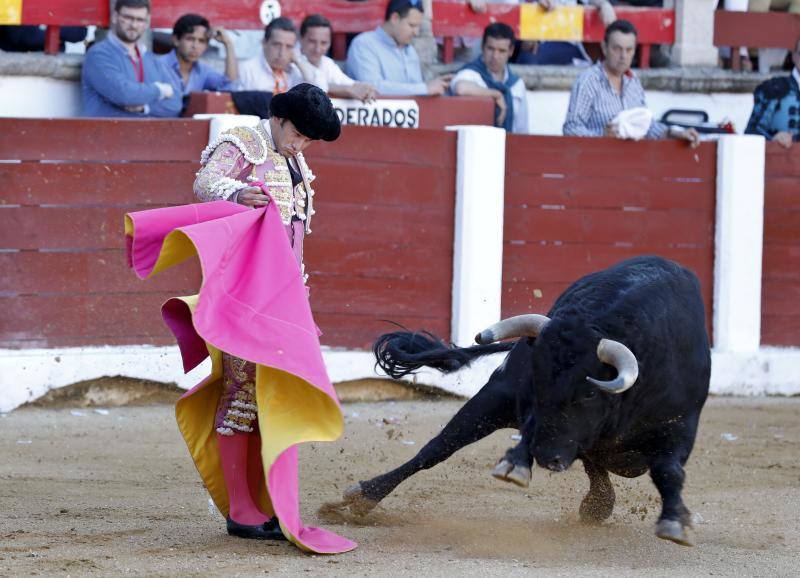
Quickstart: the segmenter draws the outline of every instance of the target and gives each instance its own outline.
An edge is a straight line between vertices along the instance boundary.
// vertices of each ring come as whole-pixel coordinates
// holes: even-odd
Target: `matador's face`
[[[296,155],[304,151],[313,141],[313,140],[300,133],[294,125],[289,119],[282,119],[274,116],[270,120],[270,126],[274,143],[279,153],[283,156],[288,158]]]

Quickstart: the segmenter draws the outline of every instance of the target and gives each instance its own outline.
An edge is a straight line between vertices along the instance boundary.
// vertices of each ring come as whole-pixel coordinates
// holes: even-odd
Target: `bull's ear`
[[[613,381],[602,381],[588,376],[587,380],[603,390],[612,393],[619,394],[633,386],[637,379],[639,371],[638,362],[632,351],[623,344],[617,341],[606,339],[600,339],[597,350],[597,357],[603,362],[616,368],[618,375]]]

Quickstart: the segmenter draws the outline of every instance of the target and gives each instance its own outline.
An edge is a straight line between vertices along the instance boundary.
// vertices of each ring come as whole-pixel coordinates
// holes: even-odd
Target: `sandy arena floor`
[[[461,405],[456,401],[417,401],[345,404],[347,435],[337,443],[308,445],[301,450],[301,492],[305,523],[323,525],[358,541],[361,547],[353,553],[332,557],[307,555],[284,543],[264,543],[227,537],[222,518],[209,512],[207,498],[177,430],[171,406],[111,408],[105,416],[90,409],[22,409],[0,417],[0,575],[113,575],[125,573],[155,575],[406,575],[411,576],[622,575],[661,576],[710,575],[800,575],[800,399],[712,399],[707,406],[695,451],[689,463],[685,502],[701,518],[694,535],[696,546],[690,549],[654,538],[653,527],[660,508],[656,492],[648,477],[630,480],[613,477],[618,498],[613,517],[602,527],[581,526],[576,509],[588,484],[580,466],[558,475],[537,468],[528,491],[492,479],[488,470],[511,442],[512,430],[504,430],[456,454],[450,461],[408,480],[375,511],[364,519],[317,513],[321,503],[337,500],[345,486],[388,470],[413,455]]]

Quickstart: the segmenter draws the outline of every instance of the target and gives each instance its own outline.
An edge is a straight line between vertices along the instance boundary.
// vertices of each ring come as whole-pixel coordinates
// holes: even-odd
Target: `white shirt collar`
[[[794,67],[792,71],[792,75],[799,86],[800,86],[800,69],[799,71],[797,67]]]

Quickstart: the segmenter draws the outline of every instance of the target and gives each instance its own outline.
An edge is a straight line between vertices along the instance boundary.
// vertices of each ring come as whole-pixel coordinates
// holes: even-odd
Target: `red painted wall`
[[[504,317],[524,313],[546,313],[559,294],[579,277],[635,255],[656,254],[678,261],[695,272],[701,281],[710,332],[713,283],[713,256],[716,161],[716,145],[708,142],[695,151],[675,141],[626,142],[608,139],[522,136],[508,136],[506,153],[506,196],[502,313]]]
[[[766,143],[764,239],[762,281],[762,345],[800,346],[800,151],[795,147],[788,151],[775,143]]]

